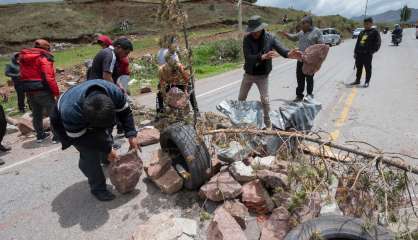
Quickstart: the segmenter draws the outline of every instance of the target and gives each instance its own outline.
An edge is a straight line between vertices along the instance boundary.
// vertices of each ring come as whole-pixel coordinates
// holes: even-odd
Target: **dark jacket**
[[[380,49],[381,43],[381,39],[380,34],[376,29],[372,28],[372,29],[363,31],[359,34],[355,48],[355,51],[354,51],[356,55],[371,55],[375,53]]]
[[[287,48],[283,47],[281,43],[277,40],[275,36],[270,33],[264,31],[260,39],[256,40],[249,34],[244,37],[243,44],[243,49],[244,53],[245,61],[244,69],[247,74],[254,75],[267,75],[271,72],[272,68],[272,60],[261,60],[262,55],[270,51],[275,50],[283,57],[287,58],[289,50]]]
[[[11,62],[12,63],[7,64],[5,70],[5,75],[11,78],[15,86],[19,84],[20,76],[20,69],[19,64],[18,64],[16,59],[16,55],[12,57]]]
[[[70,89],[61,96],[58,102],[57,107],[51,116],[51,123],[57,135],[61,140],[63,149],[67,148],[73,144],[81,144],[87,147],[107,153],[111,150],[113,141],[111,136],[111,132],[107,130],[90,128],[83,115],[82,108],[86,95],[92,88],[96,89],[98,88],[104,91],[112,100],[116,108],[116,116],[122,125],[127,138],[136,136],[137,134],[132,113],[126,98],[122,91],[114,84],[104,80],[88,80]]]

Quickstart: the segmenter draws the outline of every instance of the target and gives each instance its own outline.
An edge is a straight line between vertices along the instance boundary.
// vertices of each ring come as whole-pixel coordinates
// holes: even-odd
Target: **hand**
[[[278,54],[274,51],[269,51],[269,52],[262,55],[262,60],[270,60],[278,56]]]
[[[116,161],[120,158],[119,157],[116,150],[112,148],[111,152],[109,153],[107,159],[111,162]]]
[[[136,137],[133,137],[129,138],[129,146],[130,144],[129,150],[134,150],[132,149],[138,150],[142,152],[141,147],[140,149],[140,144],[137,138]]]
[[[297,49],[295,49],[291,50],[288,54],[288,58],[292,59],[301,60],[302,60],[302,52]]]
[[[283,36],[286,37],[290,36],[287,34],[289,33],[287,33],[283,31],[279,31],[278,33]]]

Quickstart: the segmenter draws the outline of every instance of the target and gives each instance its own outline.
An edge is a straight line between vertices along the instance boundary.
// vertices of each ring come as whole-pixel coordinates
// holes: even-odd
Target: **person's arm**
[[[324,44],[324,40],[322,32],[323,31],[317,30],[317,44]]]
[[[183,79],[185,87],[186,86],[189,84],[190,78],[190,74],[187,72],[182,64],[179,64],[179,69]]]
[[[137,137],[137,132],[135,126],[135,124],[132,112],[127,100],[126,96],[124,95],[120,89],[113,89],[112,98],[116,108],[116,114],[123,127],[126,139],[127,138]]]
[[[52,94],[55,98],[58,98],[60,94],[59,88],[56,81],[55,76],[55,70],[53,62],[45,57],[41,57],[40,60],[41,73],[42,73],[43,80],[45,80],[48,85],[50,90]]]
[[[21,76],[19,75],[21,74],[17,72],[17,73],[14,72],[12,66],[9,64],[6,65],[5,74],[8,78],[9,77],[13,78]]]
[[[374,46],[373,53],[377,52],[380,48],[381,46],[381,37],[379,32],[377,30],[376,32],[376,41]]]
[[[102,53],[106,54],[103,59],[102,65],[103,73],[103,79],[108,81],[114,83],[114,81],[112,75],[115,67],[116,61],[116,57],[114,53],[112,52],[104,52]]]
[[[359,47],[360,41],[362,37],[363,33],[362,35],[362,32],[358,35],[356,43],[354,50],[354,57],[356,57],[356,54]]]
[[[284,31],[280,32],[283,36],[290,40],[295,42],[299,40],[300,34],[299,32],[294,34],[293,34],[286,32],[282,32]]]
[[[282,57],[287,58],[288,58],[288,53],[289,55],[290,50],[286,48],[278,41],[276,37],[273,37],[272,41],[273,41],[272,45],[273,49],[277,51]]]

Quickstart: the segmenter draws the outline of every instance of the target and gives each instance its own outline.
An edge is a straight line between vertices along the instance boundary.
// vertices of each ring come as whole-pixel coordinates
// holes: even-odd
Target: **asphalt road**
[[[40,145],[35,144],[32,137],[23,142],[17,141],[16,134],[7,136],[5,141],[11,143],[14,148],[11,153],[0,156],[7,163],[0,168],[0,239],[38,240],[51,239],[128,239],[137,225],[147,220],[151,214],[167,211],[172,211],[177,215],[196,218],[200,202],[196,203],[196,193],[186,191],[170,196],[162,194],[149,182],[142,179],[135,193],[118,197],[114,202],[104,203],[96,201],[89,193],[86,180],[78,169],[78,157],[74,149],[62,152],[57,145],[47,143]],[[398,152],[418,156],[418,58],[418,43],[412,30],[406,30],[402,44],[398,47],[391,46],[389,35],[383,36],[382,49],[375,55],[374,62],[373,77],[369,88],[350,88],[344,84],[354,80],[353,40],[347,40],[339,46],[332,48],[328,58],[321,70],[315,77],[315,98],[323,104],[323,109],[316,120],[315,129],[329,132],[336,141],[342,143],[349,140],[358,140],[365,141],[389,152]],[[224,99],[236,99],[243,73],[241,69],[199,81],[197,85],[198,102],[202,111],[215,111],[215,106]],[[277,59],[270,80],[270,92],[273,108],[295,97],[295,62],[290,60]],[[140,103],[155,106],[155,95],[149,94],[137,99]],[[159,146],[152,146],[144,149],[143,160],[149,160],[149,153]],[[250,94],[250,99],[258,99],[257,91],[255,87]]]

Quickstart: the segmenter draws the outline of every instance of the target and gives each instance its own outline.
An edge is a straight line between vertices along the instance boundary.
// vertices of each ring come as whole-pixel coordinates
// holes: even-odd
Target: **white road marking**
[[[4,172],[18,166],[32,161],[40,157],[45,156],[58,150],[62,148],[60,147],[56,147],[40,154],[36,155],[26,159],[19,162],[17,162],[8,166],[7,166],[0,168],[0,173]]]

